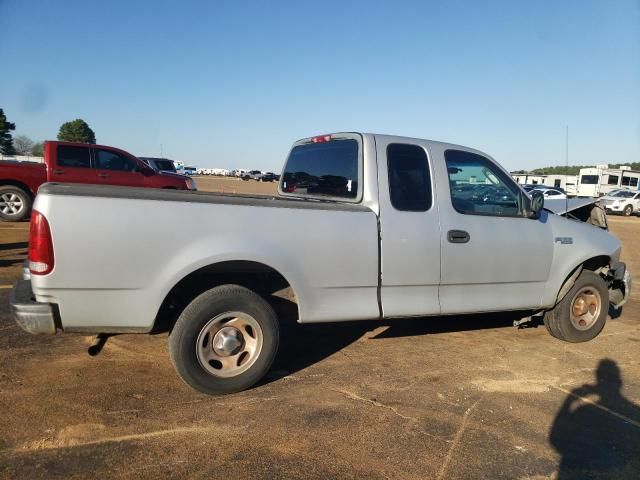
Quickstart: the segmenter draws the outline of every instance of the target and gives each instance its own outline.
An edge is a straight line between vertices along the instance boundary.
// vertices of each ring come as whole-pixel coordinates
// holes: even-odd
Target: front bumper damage
[[[616,309],[621,308],[627,301],[630,295],[632,284],[632,279],[631,275],[623,262],[620,262],[612,268],[609,273],[611,275],[609,285],[609,296],[610,304]]]

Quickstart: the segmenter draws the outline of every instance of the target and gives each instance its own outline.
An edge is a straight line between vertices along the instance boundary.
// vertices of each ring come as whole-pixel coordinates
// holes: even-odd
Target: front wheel
[[[631,215],[633,211],[633,207],[631,205],[627,205],[624,209],[623,211],[623,215],[625,216],[629,216]]]
[[[551,310],[544,314],[544,324],[550,334],[558,339],[573,343],[586,342],[596,337],[602,330],[605,324],[609,306],[609,299],[607,285],[600,275],[584,269],[573,286],[561,301]]]
[[[0,187],[0,219],[4,221],[20,221],[26,219],[30,213],[32,204],[31,196],[19,187],[9,185]]]
[[[237,392],[251,387],[263,377],[271,366],[277,352],[279,341],[279,332],[277,316],[270,305],[261,297],[249,289],[236,285],[223,285],[204,292],[193,300],[180,315],[169,337],[169,349],[172,362],[180,378],[194,389],[207,394],[216,395]]]

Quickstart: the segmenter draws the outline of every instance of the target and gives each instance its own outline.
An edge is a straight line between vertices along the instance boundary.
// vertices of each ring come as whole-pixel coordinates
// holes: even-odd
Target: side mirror
[[[536,219],[540,217],[540,213],[544,205],[544,194],[539,191],[533,190],[531,193],[531,197],[528,214],[529,218]]]

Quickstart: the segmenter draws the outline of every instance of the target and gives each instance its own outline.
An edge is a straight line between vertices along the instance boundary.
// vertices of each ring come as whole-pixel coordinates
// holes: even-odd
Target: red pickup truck
[[[156,171],[134,156],[122,150],[106,146],[78,143],[47,141],[45,145],[44,163],[5,161],[0,161],[0,220],[17,221],[27,218],[39,186],[47,182],[80,183],[190,190],[195,190],[195,182],[189,177],[182,175]]]

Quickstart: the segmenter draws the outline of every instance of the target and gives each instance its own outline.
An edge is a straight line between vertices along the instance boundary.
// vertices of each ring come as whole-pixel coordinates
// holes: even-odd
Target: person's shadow
[[[557,480],[596,478],[640,478],[640,408],[622,395],[621,390],[623,384],[619,367],[613,360],[604,359],[599,362],[596,374],[596,385],[587,384],[573,390],[566,398],[555,419],[549,435],[549,441],[561,456]]]

